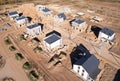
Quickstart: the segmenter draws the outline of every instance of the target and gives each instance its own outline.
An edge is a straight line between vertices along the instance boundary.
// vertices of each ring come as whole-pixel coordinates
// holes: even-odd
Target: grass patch
[[[10,46],[9,49],[11,51],[15,51],[17,49],[13,46]]]
[[[29,62],[25,62],[23,65],[23,68],[26,70],[30,70],[32,67],[30,63]]]
[[[15,56],[16,60],[20,60],[24,59],[24,58],[21,53],[16,53]]]

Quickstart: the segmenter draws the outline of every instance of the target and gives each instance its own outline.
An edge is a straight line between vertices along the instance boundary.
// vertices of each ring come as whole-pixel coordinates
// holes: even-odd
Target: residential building
[[[93,16],[91,19],[98,22],[102,22],[103,20],[104,19],[98,16]]]
[[[27,17],[23,16],[16,18],[15,23],[16,21],[16,24],[20,26],[20,27],[24,25],[27,25],[28,21],[29,22]]]
[[[62,13],[55,15],[54,18],[56,22],[62,22],[66,20],[66,15],[63,13]]]
[[[95,81],[95,80],[100,72],[100,69],[98,67],[100,62],[99,61],[96,57],[88,52],[80,46],[79,45],[73,53],[76,54],[72,57],[76,60],[75,61],[73,64],[73,69],[72,67],[73,72],[74,72],[85,81]]]
[[[13,11],[15,12],[10,12],[8,13],[8,17],[12,20],[18,17],[19,17],[19,15],[17,11]]]
[[[36,9],[39,11],[46,6],[42,5],[36,5]]]
[[[73,29],[80,32],[85,32],[87,30],[87,26],[88,26],[86,22],[82,20],[78,19],[75,19],[70,22],[70,23],[72,27],[72,29]]]
[[[54,33],[44,38],[43,40],[45,48],[49,50],[49,51],[52,50],[59,48],[60,48],[61,45],[62,47],[62,40],[61,36],[58,35]]]
[[[42,34],[42,30],[43,26],[42,24],[33,24],[28,26],[27,25],[26,31],[27,29],[27,34],[31,37],[33,38],[38,36],[38,35]]]
[[[51,16],[52,15],[52,11],[51,10],[47,8],[43,8],[41,11],[44,16]]]
[[[38,11],[42,13],[43,16],[47,17],[52,15],[52,11],[44,6],[42,5],[37,5],[36,7]]]
[[[98,39],[105,41],[111,41],[111,42],[115,39],[115,35],[114,31],[111,31],[113,30],[106,28],[104,28],[99,32]]]

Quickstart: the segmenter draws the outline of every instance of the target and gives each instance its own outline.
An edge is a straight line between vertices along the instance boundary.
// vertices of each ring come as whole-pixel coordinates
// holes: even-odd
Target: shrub
[[[11,43],[12,42],[8,39],[6,39],[5,42],[6,45],[10,45]]]
[[[16,53],[15,56],[17,60],[21,60],[24,59],[24,58],[21,53]]]
[[[9,49],[11,51],[15,51],[17,49],[13,46],[10,46]]]
[[[15,81],[13,78],[9,77],[5,77],[2,81]]]
[[[33,49],[35,53],[40,53],[42,50],[42,48],[38,47],[37,47]]]
[[[20,36],[20,41],[25,40],[24,35],[22,33]]]
[[[35,73],[36,72],[32,70],[29,75],[30,80],[33,81],[37,81],[39,78],[39,76]]]
[[[29,62],[25,62],[23,65],[23,68],[26,70],[30,70],[32,67],[30,63]]]

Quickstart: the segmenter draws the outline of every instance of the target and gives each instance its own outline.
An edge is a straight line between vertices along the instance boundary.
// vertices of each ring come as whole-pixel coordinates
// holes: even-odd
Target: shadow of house
[[[37,24],[41,26],[41,30],[43,30],[44,24],[40,23]]]
[[[113,81],[120,81],[120,68],[117,72]]]
[[[19,13],[19,16],[22,16],[23,14],[24,13]]]
[[[6,11],[0,14],[1,15],[8,16],[9,11]]]
[[[60,50],[60,55],[63,54],[61,55],[67,56],[67,54],[65,52],[61,51]]]
[[[60,57],[56,54],[53,56],[52,56],[48,62],[49,63],[53,61],[54,61],[55,58],[59,58]]]
[[[27,17],[29,23],[30,21],[31,23],[32,19],[31,17]]]
[[[101,29],[101,28],[96,26],[92,26],[91,29],[94,33],[97,38],[98,38],[99,33]]]
[[[71,19],[73,20],[69,21],[70,26],[72,26],[72,22],[76,20],[75,19]]]
[[[58,32],[54,30],[51,32],[46,34],[46,37],[52,34],[55,34],[61,37],[61,34]]]
[[[81,44],[76,47],[74,47],[70,55],[71,63],[72,67],[73,65],[73,64],[79,60],[79,59],[83,57],[87,57],[87,58],[91,56],[89,52],[85,46]]]
[[[58,64],[62,64],[62,62],[61,61],[57,61],[53,66],[57,66]]]
[[[36,42],[40,42],[40,40],[36,37],[32,39],[36,41]]]

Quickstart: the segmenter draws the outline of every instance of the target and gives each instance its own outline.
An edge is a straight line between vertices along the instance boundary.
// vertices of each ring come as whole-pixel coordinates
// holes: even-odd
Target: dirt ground
[[[16,60],[14,54],[11,56],[7,57],[5,66],[3,67],[5,68],[0,69],[0,79],[4,79],[2,78],[8,77],[12,77],[15,81],[19,81],[20,79],[20,81],[24,80],[25,81],[29,81],[29,79],[28,79],[26,74],[22,68],[23,63],[20,62]],[[3,80],[1,80],[1,81],[2,81]]]
[[[1,37],[0,42],[0,53],[3,57],[5,60],[5,66],[2,68],[0,68],[0,80],[2,81],[2,79],[6,77],[10,77],[14,79],[16,81],[20,81],[18,80],[23,81],[29,81],[29,79],[28,79],[26,74],[22,68],[22,65],[24,61],[22,62],[20,62],[15,59],[15,55],[14,54],[18,52],[16,51],[12,52],[9,50],[9,46],[5,45],[4,40],[6,36],[6,34],[10,33],[11,29],[13,30],[15,28],[11,28],[7,30],[7,33],[6,31],[1,33],[0,36]]]
[[[1,36],[0,43],[0,49],[2,49],[0,52],[6,58],[6,64],[4,68],[0,70],[0,79],[7,76],[9,77],[13,77],[16,81],[27,81],[29,80],[24,72],[21,67],[22,65],[22,63],[18,62],[15,60],[13,52],[11,53],[6,45],[4,45],[4,37],[8,36],[7,35],[12,33],[13,39],[19,49],[20,47],[19,51],[22,51],[27,57],[27,58],[31,59],[36,62],[39,66],[45,73],[46,74],[44,78],[47,80],[45,81],[83,81],[71,71],[72,66],[71,65],[70,58],[70,54],[73,48],[81,43],[85,45],[91,53],[96,53],[93,47],[87,42],[83,39],[81,39],[82,37],[79,38],[79,36],[83,36],[77,32],[73,31],[72,32],[70,31],[68,23],[66,21],[60,25],[57,24],[53,27],[54,26],[49,24],[54,22],[50,19],[52,18],[46,20],[48,21],[47,23],[45,18],[45,21],[44,18],[42,23],[45,24],[46,28],[44,29],[44,33],[42,36],[38,36],[41,42],[42,40],[45,36],[45,35],[53,30],[60,32],[63,37],[63,44],[67,44],[67,48],[61,50],[67,53],[67,57],[63,60],[61,65],[58,66],[51,69],[48,68],[48,63],[47,63],[51,57],[47,56],[48,53],[44,52],[40,55],[36,55],[33,51],[31,46],[27,45],[29,41],[25,41],[19,42],[21,41],[16,40],[16,35],[23,33],[23,30],[24,32],[26,27],[25,27],[18,29],[14,28],[17,26],[12,25],[12,27],[8,29],[8,30],[4,32],[0,32],[0,38]],[[119,32],[120,34],[119,21],[120,16],[119,13],[119,7],[120,7],[118,3],[113,3],[113,4],[105,2],[99,4],[99,2],[89,2],[81,0],[79,2],[72,0],[67,1],[60,0],[62,1],[54,0],[49,1],[45,0],[40,0],[42,1],[34,1],[35,4],[42,3],[46,4],[50,3],[52,4],[46,5],[51,9],[56,8],[51,5],[59,3],[58,8],[59,8],[55,13],[60,11],[61,5],[63,5],[62,7],[67,6],[68,8],[68,6],[74,10],[78,9],[78,11],[82,11],[86,13],[87,13],[86,10],[89,9],[96,11],[98,16],[98,13],[102,14],[100,16],[105,18],[104,22],[97,23],[93,23],[88,21],[90,19],[89,17],[90,17],[96,14],[96,13],[92,14],[89,14],[88,12],[87,16],[81,18],[87,20],[90,25],[91,24],[102,26],[100,27],[108,26],[116,32]],[[17,8],[15,8],[11,7],[11,9],[7,9],[7,11],[11,11],[16,10],[20,12],[23,12],[25,16],[29,16],[33,18],[32,22],[30,23],[36,22],[36,20],[35,18],[40,16],[42,14],[38,14],[38,13],[35,9],[34,5],[32,4],[25,4]],[[113,81],[114,78],[117,71],[117,69],[111,66],[113,64],[109,65],[105,65],[105,67],[103,63],[104,69],[102,68],[104,70],[102,76],[100,76],[100,80],[98,81]],[[112,48],[112,49],[117,52],[114,52],[118,54],[119,52],[120,43],[117,43],[118,44]],[[71,16],[66,20],[69,20],[73,18],[71,17],[74,17],[69,14],[66,14]],[[14,24],[14,22],[10,22],[8,21],[10,20],[5,20],[5,22],[9,22],[9,23]],[[99,9],[107,12],[104,12],[106,13],[100,13],[101,11],[99,11]],[[102,60],[104,59],[100,57],[96,55],[98,59]],[[108,51],[107,49],[103,51],[104,53],[108,53]],[[116,35],[119,36],[115,38],[117,39],[117,42],[120,40],[117,38],[120,36]],[[105,63],[111,63],[105,60]],[[71,40],[69,40],[70,34],[71,36]],[[94,37],[95,36],[91,35],[90,38]],[[0,22],[1,26],[3,23],[4,22]],[[113,15],[111,17],[111,13],[115,15]],[[119,23],[114,23],[116,21]],[[89,6],[84,6],[84,5],[88,5]],[[4,12],[5,12],[4,8],[3,11]],[[87,34],[85,35],[89,35],[91,34]],[[93,43],[93,44],[97,45],[94,43]],[[16,31],[11,31],[14,30]]]
[[[115,81],[114,78],[117,72],[117,69],[113,67],[108,64],[104,64],[106,65],[103,67],[105,67],[103,73],[104,74],[100,77],[99,81]],[[108,76],[108,74],[109,74],[109,75]],[[118,81],[119,81],[119,80],[118,79]]]

